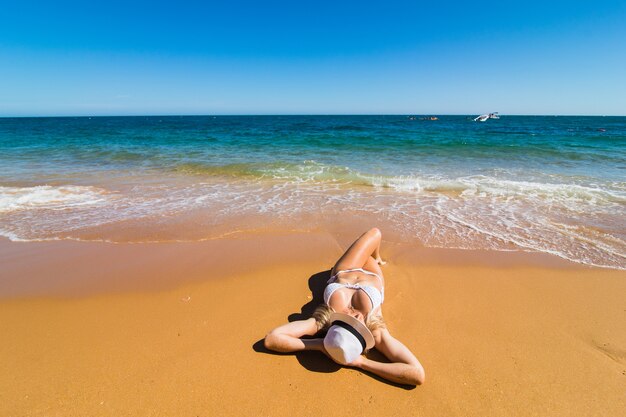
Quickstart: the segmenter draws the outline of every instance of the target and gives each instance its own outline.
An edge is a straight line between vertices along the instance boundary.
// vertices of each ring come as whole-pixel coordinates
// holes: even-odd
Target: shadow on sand
[[[323,303],[323,293],[331,272],[329,269],[315,274],[310,277],[308,281],[308,285],[312,295],[311,300],[302,306],[299,313],[293,313],[288,316],[288,322],[307,319],[311,317],[317,306]],[[335,372],[343,367],[333,361],[321,352],[304,351],[295,353],[296,358],[301,365],[309,371],[327,373]],[[252,347],[255,352],[283,356],[293,356],[293,353],[286,353],[276,352],[266,349],[264,345],[264,339],[260,339],[254,343]],[[367,371],[360,370],[361,372],[379,381],[389,385],[408,390],[414,389],[414,386],[393,383]],[[381,362],[388,362],[387,358],[376,350],[372,349],[366,356],[371,359]],[[322,337],[324,334],[319,334],[314,337]]]

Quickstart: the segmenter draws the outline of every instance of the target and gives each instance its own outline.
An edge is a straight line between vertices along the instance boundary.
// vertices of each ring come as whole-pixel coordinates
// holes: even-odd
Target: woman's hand
[[[359,355],[355,360],[347,365],[347,366],[357,368],[361,368],[363,364],[365,359],[366,359],[363,355]]]

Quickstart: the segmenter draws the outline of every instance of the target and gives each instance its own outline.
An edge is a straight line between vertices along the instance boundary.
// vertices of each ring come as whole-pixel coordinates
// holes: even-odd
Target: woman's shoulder
[[[386,327],[382,327],[376,329],[372,331],[372,335],[374,336],[375,343],[375,347],[376,346],[380,345],[389,334],[389,332]]]
[[[375,343],[377,345],[381,342],[386,333],[389,333],[384,319],[382,313],[382,306],[380,306],[373,312],[372,312],[368,321],[368,326],[374,337]]]

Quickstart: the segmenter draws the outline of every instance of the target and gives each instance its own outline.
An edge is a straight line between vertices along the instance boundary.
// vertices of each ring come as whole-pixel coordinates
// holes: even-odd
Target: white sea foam
[[[40,185],[42,186],[22,187],[6,187],[0,186],[0,213],[4,213],[18,210],[39,209],[52,209],[57,210],[64,209],[68,209],[79,206],[94,205],[103,202],[106,198],[106,194],[105,190],[89,186],[84,186],[66,185],[60,186]]]
[[[303,219],[342,216],[369,216],[386,221],[408,238],[418,240],[428,246],[470,249],[519,250],[541,251],[586,264],[626,269],[626,247],[623,220],[626,197],[620,188],[560,183],[546,183],[481,176],[453,178],[408,176],[387,178],[370,176],[371,187],[321,180],[283,179],[190,182],[186,183],[139,183],[113,194],[101,188],[81,186],[0,187],[0,234],[15,240],[81,239],[83,230],[140,220],[147,236],[137,236],[137,241],[155,239],[153,231],[190,213],[194,215],[194,240],[205,230],[207,234],[224,224],[259,215],[279,225],[307,227]],[[91,232],[88,238],[106,240],[111,236]],[[188,237],[183,234],[172,237],[183,241]]]

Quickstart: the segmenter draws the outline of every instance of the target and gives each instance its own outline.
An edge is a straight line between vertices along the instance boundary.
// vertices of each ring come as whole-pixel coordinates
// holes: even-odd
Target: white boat
[[[489,119],[499,119],[499,117],[498,112],[494,112],[492,113],[484,114],[477,117],[473,119],[475,121],[484,122]]]

